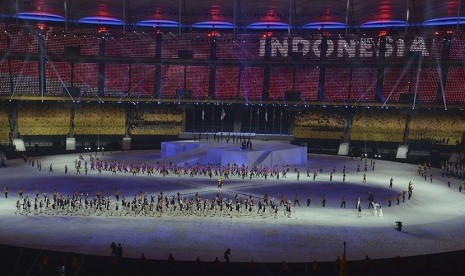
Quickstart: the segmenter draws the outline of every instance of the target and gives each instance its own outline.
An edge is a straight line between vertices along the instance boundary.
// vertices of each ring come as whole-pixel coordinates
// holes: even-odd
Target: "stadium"
[[[465,12],[462,0],[326,0],[307,1],[181,0],[5,0],[0,3],[0,273],[4,275],[239,275],[460,275],[464,274],[465,238],[464,230],[465,126]]]

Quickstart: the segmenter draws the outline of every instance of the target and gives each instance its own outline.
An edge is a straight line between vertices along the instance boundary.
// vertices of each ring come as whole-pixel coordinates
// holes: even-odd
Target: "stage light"
[[[37,26],[37,28],[41,30],[45,30],[46,29],[46,25],[42,23],[38,23]]]

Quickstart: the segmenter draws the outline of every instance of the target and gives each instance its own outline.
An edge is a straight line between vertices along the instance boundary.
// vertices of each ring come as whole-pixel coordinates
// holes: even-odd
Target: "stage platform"
[[[237,137],[239,136],[256,140],[260,140],[267,141],[271,140],[276,141],[291,141],[294,139],[294,135],[282,134],[259,134],[252,132],[248,133],[240,132],[234,133],[236,132],[204,132],[200,133],[196,132],[184,132],[179,135],[179,138],[184,139],[194,139],[195,136],[197,140],[199,136],[199,133],[203,140],[208,136],[212,140],[215,135],[219,136],[223,135],[224,140],[228,136],[232,137],[233,135]]]
[[[219,164],[224,165],[231,164],[246,165],[251,166],[255,164],[261,164],[271,166],[272,164],[281,166],[286,165],[306,165],[307,161],[307,147],[296,146],[284,141],[275,141],[251,140],[252,146],[252,150],[241,150],[241,142],[233,142],[232,137],[227,143],[225,138],[221,141],[217,142],[212,139],[207,140],[205,137],[200,141],[189,140],[169,142],[162,142],[161,147],[162,157],[181,165],[187,162],[190,166],[197,163],[204,164]]]

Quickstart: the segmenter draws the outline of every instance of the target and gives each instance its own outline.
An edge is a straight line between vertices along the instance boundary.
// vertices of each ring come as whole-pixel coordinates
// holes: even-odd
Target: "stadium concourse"
[[[131,173],[104,171],[100,175],[97,170],[77,175],[73,165],[81,156],[72,154],[37,157],[32,160],[42,163],[42,171],[21,159],[9,160],[9,167],[1,169],[0,187],[8,187],[8,198],[0,197],[0,243],[24,247],[108,256],[111,252],[110,244],[114,242],[123,244],[125,257],[139,257],[143,252],[148,259],[164,259],[171,253],[179,260],[193,260],[198,256],[208,260],[221,257],[227,248],[231,249],[231,261],[280,262],[284,260],[289,262],[330,261],[342,253],[343,242],[347,242],[347,259],[360,260],[368,255],[372,258],[392,258],[460,250],[465,247],[464,194],[459,193],[459,181],[453,179],[449,189],[446,177],[441,177],[441,169],[429,168],[427,181],[419,175],[416,165],[397,162],[377,160],[372,171],[371,160],[367,159],[366,183],[362,183],[366,159],[308,154],[307,165],[301,165],[296,169],[301,173],[298,180],[292,164],[286,178],[256,177],[251,179],[230,175],[219,191],[216,177],[167,174],[166,176],[156,173],[150,176],[139,173],[134,177]],[[114,205],[116,189],[130,201],[138,193],[157,196],[161,191],[170,198],[180,192],[181,197],[194,198],[195,194],[212,199],[218,194],[220,198],[234,198],[236,194],[242,201],[250,195],[257,200],[265,195],[278,202],[283,194],[293,203],[297,195],[300,199],[300,206],[293,207],[289,218],[281,206],[277,215],[273,213],[223,212],[190,213],[168,212],[147,215],[107,212],[74,213],[70,212],[27,212],[21,209],[19,214],[16,207],[21,186],[25,195],[33,199],[38,192],[41,199],[46,192],[50,197],[54,190],[63,195],[88,194],[92,199],[99,190],[102,197],[111,196]],[[161,151],[138,151],[98,153],[97,158],[110,161],[157,162],[170,163],[169,157],[161,157]],[[382,216],[367,208],[369,193],[374,194],[375,202],[383,208]],[[414,188],[412,197],[397,205],[396,197],[408,189],[409,180]],[[358,196],[361,196],[361,216],[355,208]],[[398,220],[403,222],[403,231],[396,231],[395,224]],[[84,153],[81,161],[90,162],[90,153]],[[346,209],[340,207],[343,196],[347,201]],[[345,165],[347,178],[342,182],[342,171]],[[326,195],[326,207],[322,207],[322,197]],[[389,189],[389,179],[393,177],[393,187]],[[309,194],[312,199],[309,207],[306,202]],[[388,207],[387,198],[392,198],[392,206]],[[312,174],[316,168],[318,172],[315,181]],[[49,164],[53,164],[53,173],[49,172]],[[334,166],[332,182],[329,175]],[[65,176],[65,164],[69,169]]]

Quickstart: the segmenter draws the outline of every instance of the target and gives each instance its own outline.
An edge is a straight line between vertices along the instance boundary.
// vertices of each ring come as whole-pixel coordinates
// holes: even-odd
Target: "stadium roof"
[[[58,21],[70,20],[69,22],[98,24],[121,25],[125,23],[129,25],[171,27],[184,26],[226,28],[238,27],[287,29],[287,26],[310,28],[344,28],[347,22],[347,26],[376,27],[401,27],[406,25],[427,25],[431,23],[435,25],[456,25],[458,16],[465,15],[463,3],[458,11],[460,0],[306,0],[5,0],[0,2],[0,14],[4,20],[8,18],[18,18],[27,20]]]

